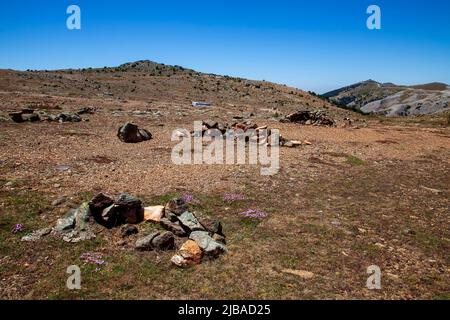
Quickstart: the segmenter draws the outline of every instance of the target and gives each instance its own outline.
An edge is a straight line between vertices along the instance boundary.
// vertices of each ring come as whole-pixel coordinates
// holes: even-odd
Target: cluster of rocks
[[[136,125],[129,122],[119,128],[117,134],[118,138],[123,142],[128,143],[137,143],[145,141],[152,139],[152,135],[148,130],[140,128]]]
[[[236,122],[230,125],[226,124],[221,124],[215,121],[209,120],[202,122],[202,131],[192,131],[191,134],[194,137],[213,137],[220,134],[226,137],[232,137],[235,139],[244,139],[248,142],[271,145],[269,143],[272,131],[268,126],[259,126],[251,121],[243,122]],[[297,147],[303,143],[299,141],[291,140],[285,138],[280,135],[279,140],[279,145],[285,147]]]
[[[279,121],[286,123],[288,122],[293,123],[298,123],[306,125],[327,126],[333,126],[336,124],[334,120],[326,116],[325,111],[299,111],[288,115]]]
[[[51,234],[56,236],[60,236],[64,241],[73,243],[92,239],[96,237],[92,227],[92,217],[89,205],[88,203],[83,203],[78,209],[70,209],[62,218],[58,219],[54,226],[37,230],[21,238],[22,241],[31,242],[38,241],[43,237]]]
[[[33,109],[26,108],[19,111],[9,113],[11,120],[17,123],[30,122],[46,121],[53,122],[79,122],[83,120],[79,115],[86,114],[90,114],[95,113],[96,109],[92,107],[84,107],[79,110],[75,113],[64,112],[57,114],[50,114],[42,110],[36,111]]]
[[[162,112],[158,110],[146,109],[148,110],[141,110],[125,111],[120,108],[112,112],[113,117],[114,116],[129,116],[138,117],[149,118],[149,117],[153,118],[157,118],[163,116]]]
[[[127,237],[140,232],[136,225],[145,221],[159,224],[162,229],[138,238],[134,247],[138,251],[161,250],[175,250],[179,248],[171,259],[172,263],[180,267],[184,267],[200,263],[204,259],[213,259],[227,252],[226,241],[220,221],[202,216],[198,216],[190,210],[188,205],[182,198],[176,198],[169,201],[165,206],[161,205],[148,207],[144,207],[141,200],[129,194],[121,194],[114,198],[100,193],[87,202],[82,204],[79,208],[70,210],[51,227],[38,230],[22,237],[22,241],[36,241],[50,234],[62,237],[64,241],[74,243],[95,238],[94,227],[100,225],[109,229],[121,226],[122,237]]]

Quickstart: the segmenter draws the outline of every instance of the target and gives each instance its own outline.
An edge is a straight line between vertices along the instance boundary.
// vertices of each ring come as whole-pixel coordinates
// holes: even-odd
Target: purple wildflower
[[[268,214],[260,210],[256,209],[257,210],[251,209],[249,209],[247,210],[243,212],[242,212],[238,214],[248,218],[254,218],[263,219],[267,217],[268,215]]]
[[[15,224],[15,225],[12,230],[13,233],[17,233],[22,232],[24,227],[23,224]]]
[[[88,253],[83,253],[80,257],[80,258],[85,264],[89,264],[98,266],[102,266],[106,264],[105,260],[103,260],[103,258],[102,254],[98,253],[94,253],[86,252]]]
[[[241,194],[225,193],[222,197],[224,201],[231,201],[246,200],[247,198],[246,196]]]
[[[187,194],[182,197],[182,198],[186,203],[190,203],[194,201],[194,196],[190,194]]]

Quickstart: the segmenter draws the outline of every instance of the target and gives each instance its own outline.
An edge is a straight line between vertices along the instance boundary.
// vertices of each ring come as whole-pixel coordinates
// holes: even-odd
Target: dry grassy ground
[[[82,116],[90,120],[77,123],[0,123],[0,298],[5,299],[119,299],[395,299],[441,299],[450,297],[450,232],[449,221],[450,131],[443,118],[383,119],[359,116],[340,110],[309,94],[273,84],[174,72],[171,76],[142,74],[137,72],[113,72],[97,72],[21,73],[2,71],[0,75],[0,112],[29,106],[56,112],[89,106],[101,107],[95,114]],[[51,237],[35,243],[20,242],[23,233],[14,234],[10,231],[16,223],[22,223],[26,232],[51,225],[66,211],[100,191],[111,194],[126,192],[139,195],[147,205],[162,204],[174,195],[192,194],[195,198],[194,209],[221,219],[228,242],[229,253],[217,260],[187,269],[180,269],[170,265],[171,253],[133,251],[134,236],[123,242],[117,230],[101,230],[95,240],[70,245]],[[282,149],[280,156],[281,170],[276,176],[266,177],[259,175],[259,166],[241,165],[208,165],[175,166],[169,159],[174,142],[170,141],[171,131],[177,128],[192,128],[194,120],[212,119],[230,123],[235,115],[249,116],[253,112],[252,122],[280,129],[283,136],[313,143],[296,149]],[[357,119],[359,128],[328,128],[279,123],[275,117],[300,107],[312,109],[323,108],[340,122],[347,116]],[[140,144],[124,144],[115,137],[118,127],[126,121],[132,121],[152,131],[154,139]],[[82,266],[82,290],[73,292],[66,289],[66,268],[73,264]],[[366,288],[366,268],[376,264],[382,269],[382,290],[371,291]],[[80,255],[86,252],[101,252],[108,264],[99,271],[81,262]],[[250,208],[262,210],[270,214],[265,220],[251,220],[237,214]],[[190,106],[191,100],[210,100],[214,107],[198,110]],[[247,200],[228,202],[222,199],[223,193],[238,193],[247,196]],[[315,275],[308,279],[282,272],[286,269],[310,271]],[[158,227],[142,223],[139,227],[140,235]],[[60,206],[51,206],[52,201],[64,195],[69,199]],[[153,110],[140,116],[132,110]]]

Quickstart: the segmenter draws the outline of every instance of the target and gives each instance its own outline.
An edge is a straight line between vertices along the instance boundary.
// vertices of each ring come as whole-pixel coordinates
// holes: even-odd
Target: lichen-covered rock
[[[50,228],[45,228],[34,231],[31,233],[26,235],[21,238],[21,241],[28,242],[32,242],[40,240],[43,237],[50,234],[52,232],[52,228],[48,227]]]
[[[94,233],[90,230],[80,230],[76,229],[71,231],[63,236],[63,240],[66,242],[72,243],[76,243],[80,241],[84,241],[93,239],[96,237]]]
[[[201,225],[195,216],[191,212],[187,211],[178,216],[178,218],[180,223],[183,228],[189,232],[200,230],[204,230],[203,226]]]
[[[190,234],[189,239],[194,240],[202,250],[203,250],[205,255],[212,257],[216,257],[223,253],[227,252],[226,246],[216,241],[211,237],[207,231],[194,231]]]
[[[77,211],[77,209],[71,209],[61,218],[57,220],[55,227],[55,231],[59,232],[63,232],[72,230],[75,226]]]

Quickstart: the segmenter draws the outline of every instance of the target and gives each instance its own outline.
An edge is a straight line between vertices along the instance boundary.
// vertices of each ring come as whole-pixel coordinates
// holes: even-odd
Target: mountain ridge
[[[409,86],[390,83],[382,83],[369,79],[325,93],[321,96],[342,107],[351,110],[368,114],[372,113],[390,116],[401,116],[431,114],[450,110],[450,88],[447,84],[439,82],[434,82]]]

